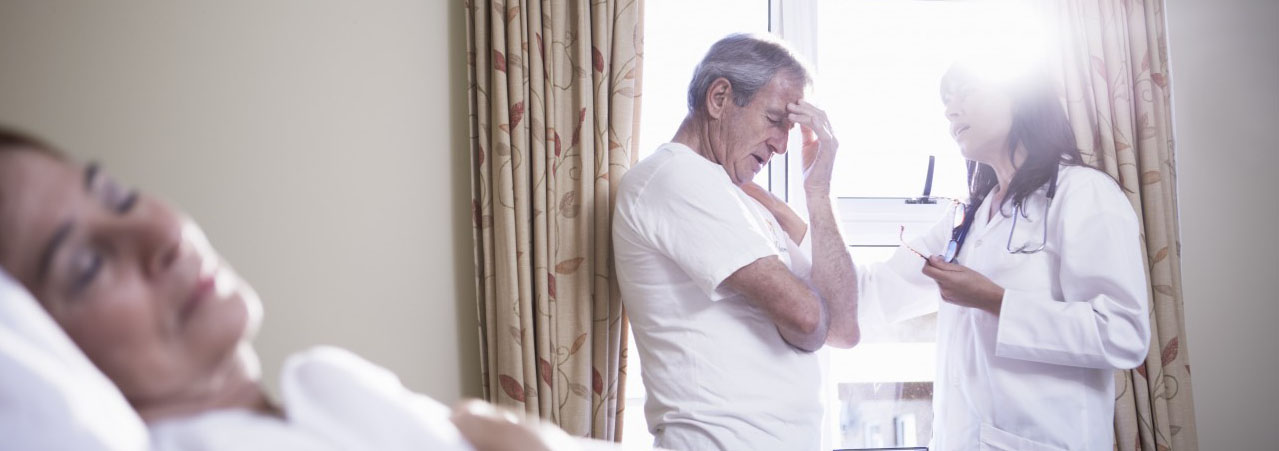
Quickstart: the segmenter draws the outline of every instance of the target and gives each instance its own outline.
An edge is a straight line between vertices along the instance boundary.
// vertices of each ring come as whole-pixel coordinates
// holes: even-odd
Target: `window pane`
[[[960,198],[967,193],[963,160],[951,137],[938,91],[941,76],[957,56],[991,39],[992,35],[1009,31],[1006,27],[991,27],[992,21],[1001,18],[999,3],[964,1],[839,0],[823,0],[818,17],[818,95],[839,135],[842,150],[836,171],[838,177],[832,189],[837,196],[917,196],[922,193],[929,154],[937,156],[933,194]]]
[[[641,159],[674,136],[687,111],[687,89],[695,68],[712,44],[728,34],[739,32],[768,33],[769,0],[701,0],[692,2],[681,0],[647,0],[644,4],[645,21],[643,83],[639,153]]]
[[[827,376],[835,386],[834,399],[828,399],[828,415],[835,417],[837,427],[833,443],[837,447],[925,446],[931,437],[932,413],[932,383],[935,371],[936,313],[890,324],[874,319],[861,320],[862,340],[855,348],[848,350],[833,350],[829,352],[829,371]],[[860,264],[885,260],[897,249],[883,246],[872,247],[852,246],[850,250],[854,260]]]
[[[840,431],[837,443],[842,447],[881,447],[926,446],[931,438],[932,420],[932,382],[909,382],[905,383],[856,383],[839,385]]]

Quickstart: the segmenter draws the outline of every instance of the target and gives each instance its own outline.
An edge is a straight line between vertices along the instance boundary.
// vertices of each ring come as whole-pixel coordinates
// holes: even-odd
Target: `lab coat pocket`
[[[979,437],[980,451],[1066,451],[1066,449],[1023,438],[1014,434],[987,424],[982,424]]]

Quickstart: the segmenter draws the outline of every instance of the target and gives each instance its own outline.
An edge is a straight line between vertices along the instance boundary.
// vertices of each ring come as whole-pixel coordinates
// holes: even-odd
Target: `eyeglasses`
[[[953,198],[934,196],[916,199],[913,203],[936,203],[938,199],[950,202],[950,215],[953,221],[952,234],[942,259],[948,263],[954,263],[972,222],[968,220],[967,205],[963,202]],[[901,246],[918,256],[927,260],[928,256],[910,246],[904,239],[904,225],[900,225],[899,238]]]

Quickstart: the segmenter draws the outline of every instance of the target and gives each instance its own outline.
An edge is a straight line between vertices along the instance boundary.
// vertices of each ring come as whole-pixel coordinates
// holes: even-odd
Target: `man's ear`
[[[709,87],[706,94],[706,101],[707,111],[710,117],[714,119],[718,119],[722,118],[728,103],[732,101],[732,88],[731,83],[725,78],[721,77],[714,80]]]

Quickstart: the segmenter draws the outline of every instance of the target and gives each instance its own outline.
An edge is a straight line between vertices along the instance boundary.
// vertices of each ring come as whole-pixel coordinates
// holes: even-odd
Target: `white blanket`
[[[450,419],[451,409],[430,398],[407,390],[393,373],[370,363],[347,351],[336,348],[320,347],[292,356],[286,361],[281,376],[283,418],[244,410],[222,410],[182,419],[151,424],[152,448],[160,451],[175,450],[194,451],[303,449],[308,450],[413,450],[472,451]],[[620,450],[612,443],[582,440],[577,443],[583,451]]]
[[[445,405],[405,389],[394,374],[341,349],[322,347],[291,356],[286,362],[281,375],[282,407],[284,418],[243,410],[222,410],[187,418],[159,422],[151,425],[152,447],[156,450],[270,450],[293,449],[322,450],[414,450],[467,451],[472,450],[449,420],[451,411]]]

